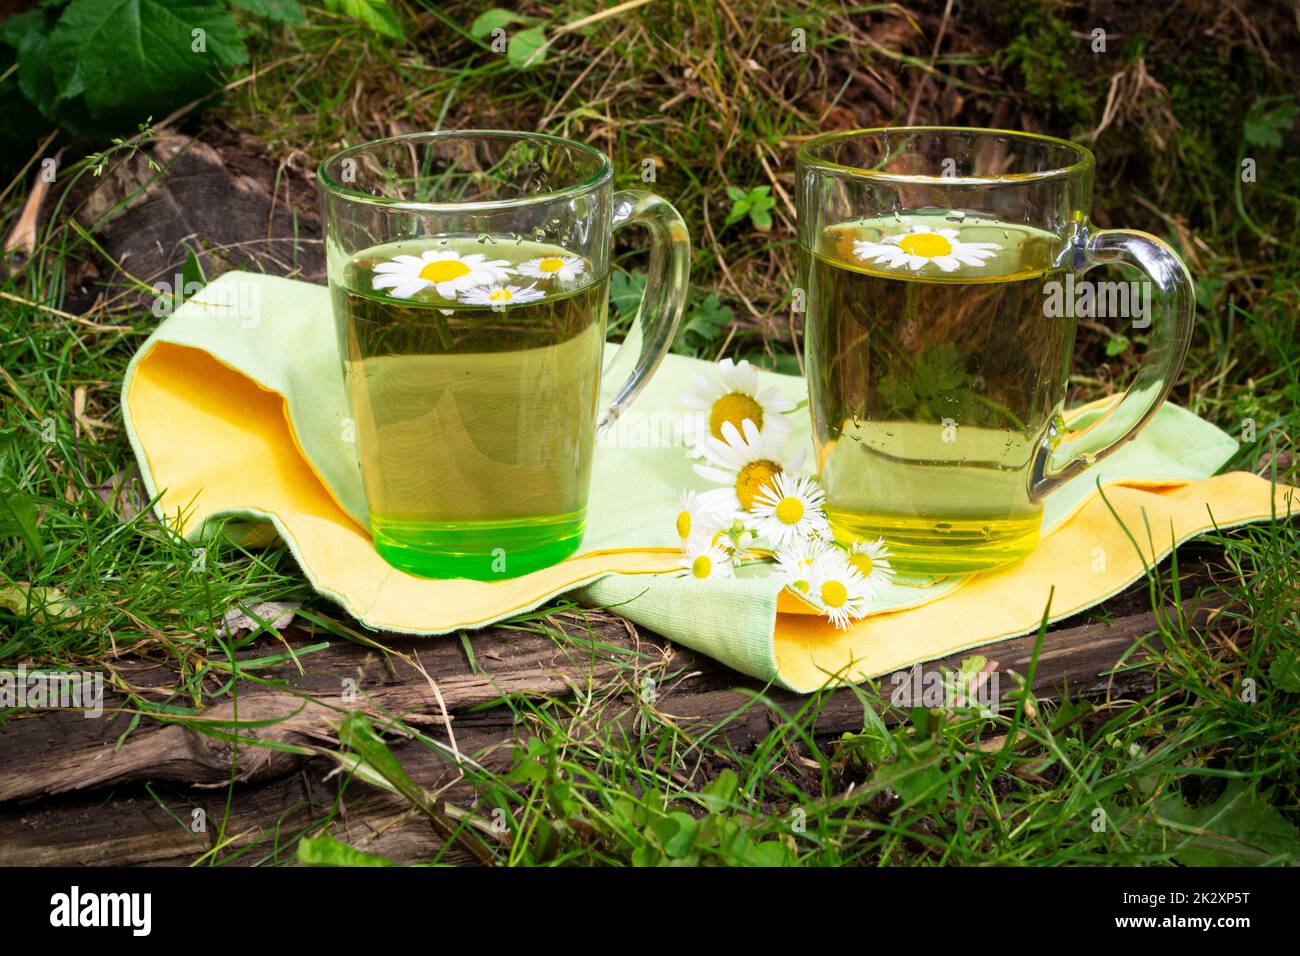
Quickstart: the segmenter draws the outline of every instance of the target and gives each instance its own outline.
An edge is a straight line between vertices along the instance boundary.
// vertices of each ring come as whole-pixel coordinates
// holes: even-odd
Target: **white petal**
[[[728,421],[724,421],[720,427],[723,439],[726,445],[733,449],[743,446],[744,442],[740,432],[732,422]]]
[[[721,484],[730,484],[734,482],[735,478],[734,474],[717,468],[702,464],[696,464],[692,466],[695,473],[708,480]],[[703,500],[703,494],[700,499]]]
[[[427,288],[429,284],[427,281],[417,279],[402,285],[400,285],[391,290],[391,295],[400,298],[408,298]]]
[[[764,389],[755,397],[764,408],[776,412],[783,412],[790,411],[796,408],[798,403],[777,387],[769,387]]]

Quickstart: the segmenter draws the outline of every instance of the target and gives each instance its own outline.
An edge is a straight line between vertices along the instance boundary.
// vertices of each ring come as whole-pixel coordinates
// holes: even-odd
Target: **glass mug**
[[[1193,286],[1185,266],[1166,244],[1143,232],[1095,229],[1088,223],[1095,162],[1089,150],[1061,139],[996,130],[916,127],[876,129],[818,136],[797,152],[797,200],[801,285],[805,292],[806,367],[817,459],[832,528],[840,541],[884,537],[894,568],[915,574],[965,573],[1005,564],[1026,556],[1039,542],[1044,495],[1134,437],[1167,396],[1187,350],[1193,319]],[[1117,402],[1085,428],[1070,428],[1061,417],[1085,285],[1129,313],[1151,339],[1135,379]],[[1133,266],[1146,275],[1146,283],[1090,283],[1076,280],[1102,263]]]
[[[419,576],[489,580],[517,576],[557,562],[576,551],[582,539],[596,438],[640,392],[671,345],[687,293],[689,241],[683,219],[665,200],[644,191],[613,191],[610,159],[592,147],[551,136],[519,132],[465,131],[410,134],[342,150],[320,165],[328,277],[373,540],[379,553],[393,566]],[[648,228],[651,241],[649,272],[638,318],[616,356],[603,368],[611,231],[631,223]]]

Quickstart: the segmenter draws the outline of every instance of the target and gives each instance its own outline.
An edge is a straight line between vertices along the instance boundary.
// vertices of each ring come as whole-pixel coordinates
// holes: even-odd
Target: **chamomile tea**
[[[1027,555],[1038,542],[1043,504],[1031,496],[1027,479],[1031,462],[1060,415],[1075,335],[1073,319],[1044,316],[1044,286],[1064,275],[1059,237],[1034,228],[961,213],[922,210],[831,225],[823,230],[814,249],[801,249],[807,293],[807,351],[815,443],[831,526],[840,540],[885,538],[896,569],[940,573],[968,571],[1006,563]]]
[[[559,246],[509,237],[445,235],[386,243],[360,251],[330,276],[374,546],[393,566],[420,576],[495,579],[519,575],[554,563],[576,550],[582,538],[594,444],[608,277],[595,274],[588,260]]]

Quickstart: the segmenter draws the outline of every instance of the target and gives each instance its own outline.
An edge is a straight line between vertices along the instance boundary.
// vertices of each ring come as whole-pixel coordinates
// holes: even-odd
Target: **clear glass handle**
[[[1166,398],[1181,367],[1191,337],[1194,314],[1193,283],[1185,265],[1168,245],[1151,234],[1127,230],[1099,230],[1088,235],[1083,245],[1081,275],[1100,264],[1128,264],[1145,273],[1153,294],[1142,297],[1149,305],[1146,315],[1135,319],[1134,328],[1151,328],[1150,345],[1133,381],[1117,403],[1097,419],[1081,429],[1051,430],[1038,450],[1030,479],[1030,494],[1037,499],[1112,452],[1136,435]]]
[[[657,195],[641,190],[622,190],[613,195],[613,226],[615,230],[630,225],[639,225],[649,229],[651,242],[647,281],[636,319],[622,344],[602,372],[601,396],[603,413],[597,429],[597,435],[603,434],[641,391],[666,354],[673,340],[684,309],[689,280],[689,237],[684,220],[672,205]]]

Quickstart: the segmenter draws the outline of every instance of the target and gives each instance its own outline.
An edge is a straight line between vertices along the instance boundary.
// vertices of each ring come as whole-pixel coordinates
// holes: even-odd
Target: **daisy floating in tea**
[[[387,289],[389,295],[398,298],[409,298],[432,287],[440,297],[447,300],[455,300],[459,294],[474,287],[504,282],[509,278],[508,261],[500,259],[489,260],[484,254],[464,254],[451,250],[427,250],[419,255],[399,255],[374,267],[373,288],[377,290]]]
[[[858,259],[895,269],[904,267],[917,272],[931,263],[943,272],[953,272],[963,265],[979,268],[996,255],[1001,248],[1000,244],[987,242],[962,242],[958,229],[934,228],[921,224],[913,224],[908,232],[891,235],[879,241],[861,240],[853,242],[853,252]]]
[[[510,285],[479,286],[464,290],[459,301],[469,304],[480,305],[503,306],[513,303],[521,303],[539,300],[545,297],[545,293],[537,288],[535,284],[531,284],[526,287]]]
[[[576,256],[543,256],[521,263],[517,268],[519,275],[540,279],[554,279],[566,283],[573,281],[585,273],[585,260]]]

